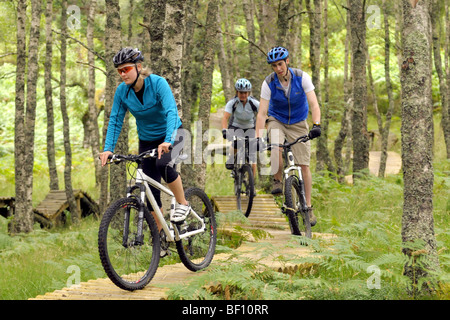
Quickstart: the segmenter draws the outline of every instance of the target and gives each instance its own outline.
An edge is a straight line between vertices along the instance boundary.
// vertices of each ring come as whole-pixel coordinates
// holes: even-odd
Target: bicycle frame
[[[284,154],[284,173],[285,181],[292,175],[296,175],[299,183],[301,183],[303,191],[302,211],[307,210],[306,200],[305,198],[303,177],[301,167],[297,165],[295,165],[293,152],[292,151],[291,146],[296,143],[301,139],[307,137],[305,136],[297,138],[294,142],[287,145],[281,145],[277,147],[283,148]]]
[[[145,204],[145,198],[147,197],[151,204],[155,214],[154,216],[162,227],[162,229],[166,236],[166,240],[170,242],[178,241],[182,239],[187,238],[196,234],[204,232],[206,227],[203,219],[191,208],[191,214],[201,222],[201,228],[181,234],[178,232],[178,228],[173,228],[171,223],[168,225],[160,209],[152,192],[151,192],[149,184],[154,187],[170,196],[171,198],[171,214],[175,207],[175,197],[172,191],[148,176],[143,171],[143,169],[138,167],[137,172],[135,185],[139,187],[140,191],[140,200],[141,208],[139,212],[138,229],[138,236],[142,235],[143,207]],[[127,197],[131,197],[131,192],[127,192]],[[129,191],[131,191],[130,187]]]
[[[294,157],[292,152],[291,147],[288,147],[285,154],[285,166],[284,164],[285,170],[284,168],[285,179],[287,179],[288,178],[290,174],[295,174],[296,171],[300,180],[303,180],[301,168],[300,166],[295,165],[294,161]]]

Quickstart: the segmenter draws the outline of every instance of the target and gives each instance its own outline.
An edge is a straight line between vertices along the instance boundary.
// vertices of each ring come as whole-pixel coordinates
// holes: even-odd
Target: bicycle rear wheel
[[[292,234],[297,235],[302,235],[302,234],[308,238],[312,237],[310,220],[309,213],[307,209],[303,181],[299,180],[297,176],[290,176],[286,179],[285,186],[285,199],[286,213],[288,217],[291,231]]]
[[[252,167],[248,164],[244,164],[239,171],[240,177],[240,185],[236,189],[236,193],[237,209],[241,211],[247,218],[251,211],[254,195],[254,180]],[[237,180],[239,177],[236,177]]]
[[[177,251],[183,264],[191,271],[197,271],[207,267],[212,261],[215,251],[217,232],[214,211],[211,203],[208,197],[204,191],[198,188],[190,188],[185,191],[185,196],[193,211],[199,216],[204,219],[205,227],[204,232],[199,233],[187,238],[177,241],[176,242]],[[199,220],[195,218],[191,211],[182,225],[176,225],[181,235],[182,233],[197,230],[202,226]]]
[[[142,229],[143,239],[137,239],[137,228],[139,212],[139,203],[137,199],[129,198],[123,198],[114,202],[106,211],[100,224],[98,239],[98,245],[101,262],[106,273],[113,283],[123,289],[132,291],[144,288],[150,281],[153,277],[158,267],[160,256],[160,242],[158,230],[156,223],[146,207],[144,207],[144,216]]]

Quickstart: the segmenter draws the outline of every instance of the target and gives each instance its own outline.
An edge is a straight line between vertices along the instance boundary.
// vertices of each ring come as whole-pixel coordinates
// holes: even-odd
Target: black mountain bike
[[[241,211],[247,218],[250,213],[255,195],[255,191],[253,171],[249,159],[250,139],[249,137],[243,137],[233,136],[233,145],[238,151],[234,157],[234,166],[231,172],[231,174],[234,179],[234,192],[236,197],[237,209]]]

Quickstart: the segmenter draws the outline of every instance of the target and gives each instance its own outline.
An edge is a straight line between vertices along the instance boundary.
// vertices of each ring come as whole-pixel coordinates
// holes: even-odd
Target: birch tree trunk
[[[81,217],[81,214],[75,200],[72,185],[71,175],[72,171],[72,153],[70,139],[70,125],[66,102],[66,61],[67,45],[66,41],[67,27],[67,0],[62,0],[61,29],[61,45],[60,52],[61,50],[60,65],[60,105],[63,123],[63,135],[65,155],[64,180],[66,197],[69,204],[69,209],[71,216],[72,223],[78,224]]]
[[[33,183],[34,149],[35,126],[36,112],[36,93],[38,74],[38,56],[40,29],[41,5],[41,1],[37,0],[31,0],[31,20],[30,33],[28,47],[28,64],[27,77],[26,110],[24,108],[24,78],[25,68],[22,69],[17,67],[17,80],[16,88],[18,97],[16,97],[15,144],[16,190],[16,202],[15,215],[10,228],[11,233],[29,232],[33,230],[34,216],[32,205]],[[17,65],[21,64],[25,65],[25,53],[26,49],[25,40],[26,8],[26,4],[20,1],[18,2],[17,47],[18,54],[17,57],[18,61]]]
[[[444,60],[446,74],[447,94],[446,92],[447,98],[447,110],[442,111],[443,115],[442,118],[446,117],[447,121],[442,120],[442,124],[445,141],[446,143],[447,159],[450,159],[450,67],[449,63],[450,47],[450,15],[449,11],[450,1],[447,0],[445,3],[445,31],[446,29],[445,36],[445,62]]]
[[[260,97],[260,91],[261,87],[259,81],[264,77],[260,73],[260,69],[261,70],[259,61],[261,61],[259,52],[255,49],[252,43],[256,43],[256,36],[255,32],[253,2],[252,0],[244,0],[242,4],[243,4],[243,9],[246,22],[247,30],[247,36],[251,43],[250,43],[248,43],[248,49],[250,62],[248,67],[249,71],[247,78],[251,82],[252,86],[252,94],[256,97]]]
[[[31,232],[33,224],[32,201],[32,190],[28,190],[26,181],[28,180],[25,164],[27,160],[26,153],[30,151],[26,147],[26,129],[27,127],[25,117],[25,83],[26,61],[26,18],[27,1],[23,0],[18,0],[17,5],[17,61],[21,63],[16,63],[15,106],[15,130],[14,145],[15,151],[14,155],[15,159],[15,215],[13,220],[9,227],[10,233]]]
[[[369,140],[367,130],[367,93],[366,70],[366,30],[364,1],[360,0],[350,0],[350,13],[352,40],[352,63],[353,85],[353,104],[352,127],[353,151],[353,179],[358,178],[358,174],[363,170],[368,168],[369,156]]]
[[[106,21],[105,34],[106,62],[107,76],[105,94],[105,116],[108,116],[108,122],[113,102],[115,90],[117,86],[121,81],[116,71],[112,62],[115,53],[122,47],[121,40],[121,27],[120,8],[118,0],[106,0]],[[110,202],[114,201],[126,195],[126,163],[121,163],[117,165],[109,166],[110,172]],[[127,112],[114,152],[124,154],[128,153],[128,125],[129,113]],[[107,129],[107,124],[105,124],[104,130]],[[103,135],[106,136],[105,130]]]
[[[335,141],[334,150],[334,155],[337,168],[336,171],[339,183],[344,183],[345,181],[344,176],[347,170],[342,157],[342,152],[345,140],[347,137],[347,144],[351,146],[352,145],[351,132],[351,126],[350,115],[352,114],[353,106],[353,101],[351,93],[352,83],[349,77],[349,55],[351,39],[350,14],[347,9],[346,16],[346,33],[344,55],[344,108],[341,123],[341,128]],[[350,157],[347,157],[347,162],[350,162]]]
[[[324,30],[324,58],[323,62],[324,68],[324,90],[320,90],[320,80],[319,83],[319,90],[324,94],[319,96],[325,99],[320,98],[321,104],[321,123],[322,133],[317,142],[317,162],[316,171],[321,171],[326,169],[331,172],[335,171],[328,149],[328,135],[329,113],[329,89],[328,91],[329,83],[329,78],[328,74],[329,66],[328,37],[328,0],[324,0],[323,28]],[[319,41],[319,50],[318,54],[320,55],[320,26],[315,25],[316,30],[319,34],[318,40],[317,38],[315,42]],[[320,67],[319,70],[319,79],[320,77]],[[318,4],[319,8],[320,10],[320,4]],[[320,58],[319,63],[320,65]]]
[[[150,67],[153,73],[165,77],[165,75],[161,73],[161,61],[163,50],[164,26],[165,20],[166,4],[167,0],[154,0],[153,2],[152,15],[150,21],[150,27],[149,31],[151,43],[151,54]]]
[[[193,150],[195,150],[194,157],[194,165],[187,168],[189,166],[184,166],[186,174],[183,178],[183,183],[189,186],[196,186],[203,189],[206,181],[206,163],[203,159],[202,155],[202,151],[206,149],[207,144],[207,140],[203,141],[204,134],[209,128],[209,120],[211,105],[212,85],[214,65],[214,61],[217,39],[216,35],[217,29],[217,20],[218,0],[208,1],[207,15],[205,29],[203,64],[203,73],[201,83],[200,98],[198,118],[198,122],[196,128],[196,142]]]
[[[192,62],[194,58],[192,53],[194,45],[193,40],[195,29],[195,23],[198,6],[198,0],[190,0],[185,9],[186,20],[185,18],[185,34],[183,43],[182,72],[182,92],[181,117],[184,129],[190,132],[191,118],[191,109],[196,100],[196,93],[194,89],[195,84],[193,83],[195,78],[196,70],[195,64]],[[181,166],[181,170],[183,170],[183,166]]]
[[[115,54],[121,47],[120,22],[120,11],[119,2],[116,0],[106,0],[106,14],[105,37],[105,57],[106,73],[105,98],[104,119],[102,145],[104,146],[109,119],[113,102],[114,94],[118,78],[117,72],[112,61]],[[108,183],[109,177],[109,166],[103,166],[101,172],[101,189],[99,203],[101,212],[105,211],[109,203]]]
[[[390,49],[389,26],[388,13],[386,0],[383,0],[384,21],[385,37],[385,70],[386,88],[388,97],[388,101],[389,105],[387,111],[384,125],[380,131],[381,137],[381,150],[380,165],[378,175],[380,177],[384,177],[386,168],[387,156],[388,140],[392,115],[394,111],[394,101],[393,92],[390,74]]]
[[[447,159],[450,159],[450,67],[449,63],[450,57],[449,59],[450,51],[450,25],[449,8],[450,4],[449,0],[445,1],[445,16],[446,28],[445,49],[445,65],[446,75],[447,93],[446,91],[447,99],[447,110],[442,110],[444,119],[446,116],[446,121],[442,120],[442,124],[446,145]]]
[[[289,21],[287,18],[289,15],[291,3],[291,1],[287,0],[280,0],[278,3],[278,8],[277,13],[278,11],[277,24],[277,29],[278,33],[277,38],[277,45],[283,46],[284,47],[288,47],[287,40],[287,36],[289,28]]]
[[[221,74],[222,85],[224,94],[225,101],[229,101],[234,96],[234,92],[231,79],[230,78],[230,69],[227,62],[227,57],[225,45],[224,40],[226,37],[222,32],[222,27],[220,11],[218,9],[217,20],[217,26],[218,30],[217,35],[217,41],[219,46],[218,55],[218,62]]]
[[[45,14],[46,20],[45,28],[46,38],[46,57],[44,65],[45,97],[47,117],[47,154],[49,170],[50,184],[50,190],[59,190],[59,184],[56,166],[55,150],[54,119],[54,114],[53,101],[52,97],[53,93],[51,80],[52,72],[52,58],[53,54],[52,45],[53,37],[52,39],[53,1],[51,0],[46,0],[46,10]]]
[[[436,72],[438,76],[441,101],[442,118],[442,122],[441,122],[448,154],[450,150],[450,138],[448,129],[450,121],[448,111],[449,108],[447,81],[442,65],[441,52],[440,21],[441,21],[440,17],[441,5],[442,1],[432,0],[431,22],[432,26],[433,50],[434,64]]]
[[[431,41],[430,0],[421,0],[414,6],[407,0],[403,0],[403,27],[402,31],[403,47],[403,62],[401,75],[402,97],[402,125],[401,129],[402,141],[402,160],[404,183],[404,200],[402,222],[402,239],[404,247],[403,253],[411,259],[411,263],[406,265],[404,272],[411,280],[414,286],[414,291],[427,289],[426,285],[420,289],[415,286],[424,278],[430,276],[428,270],[438,270],[439,264],[436,248],[436,241],[434,231],[433,208],[433,183],[434,179],[432,157],[433,127],[431,89],[431,74],[432,69],[431,52],[432,45]]]
[[[100,185],[101,164],[98,155],[100,151],[99,140],[100,142],[98,122],[98,112],[95,100],[95,54],[88,50],[89,77],[88,92],[88,109],[89,115],[88,126],[90,143],[94,164],[96,180],[96,186]],[[96,0],[90,0],[87,29],[87,44],[89,48],[94,48],[94,23],[96,4],[97,6]]]
[[[162,62],[162,73],[168,82],[172,90],[179,112],[181,118],[182,114],[182,87],[181,76],[183,52],[183,43],[185,27],[185,1],[167,0],[165,15],[166,19],[165,24],[165,28],[163,41]]]

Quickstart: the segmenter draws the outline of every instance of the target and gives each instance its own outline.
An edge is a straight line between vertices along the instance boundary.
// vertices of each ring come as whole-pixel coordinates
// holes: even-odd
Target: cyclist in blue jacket
[[[190,210],[189,205],[185,198],[181,178],[174,166],[175,160],[182,148],[184,141],[181,119],[179,117],[176,103],[171,90],[166,80],[158,75],[150,74],[142,67],[143,57],[140,50],[126,47],[118,51],[113,59],[114,65],[123,81],[117,88],[115,94],[107,131],[104,150],[100,155],[102,166],[106,164],[109,155],[113,153],[121,130],[127,109],[135,117],[139,142],[139,153],[153,149],[158,148],[158,158],[148,158],[144,160],[143,167],[144,173],[158,182],[163,178],[174,195],[177,201],[176,208],[170,221],[177,222],[183,221]],[[152,191],[159,206],[161,207],[160,191],[152,187]]]
[[[286,137],[290,143],[300,136],[308,134],[312,139],[321,135],[320,122],[320,109],[310,76],[301,70],[289,67],[289,53],[286,48],[278,46],[273,48],[268,52],[267,61],[273,71],[263,82],[261,90],[260,104],[256,124],[256,136],[259,137],[267,119],[267,126],[272,144],[283,144]],[[311,225],[315,225],[317,220],[312,212],[311,203],[312,180],[309,166],[310,162],[310,142],[298,143],[292,146],[295,164],[299,165],[302,169],[302,174],[305,184],[305,193],[306,201],[311,213]],[[282,153],[277,149],[273,149],[271,155],[271,162],[274,167],[272,172],[274,176],[272,194],[282,193],[282,176],[283,164]],[[306,120],[310,110],[312,115],[313,126],[310,131]]]

